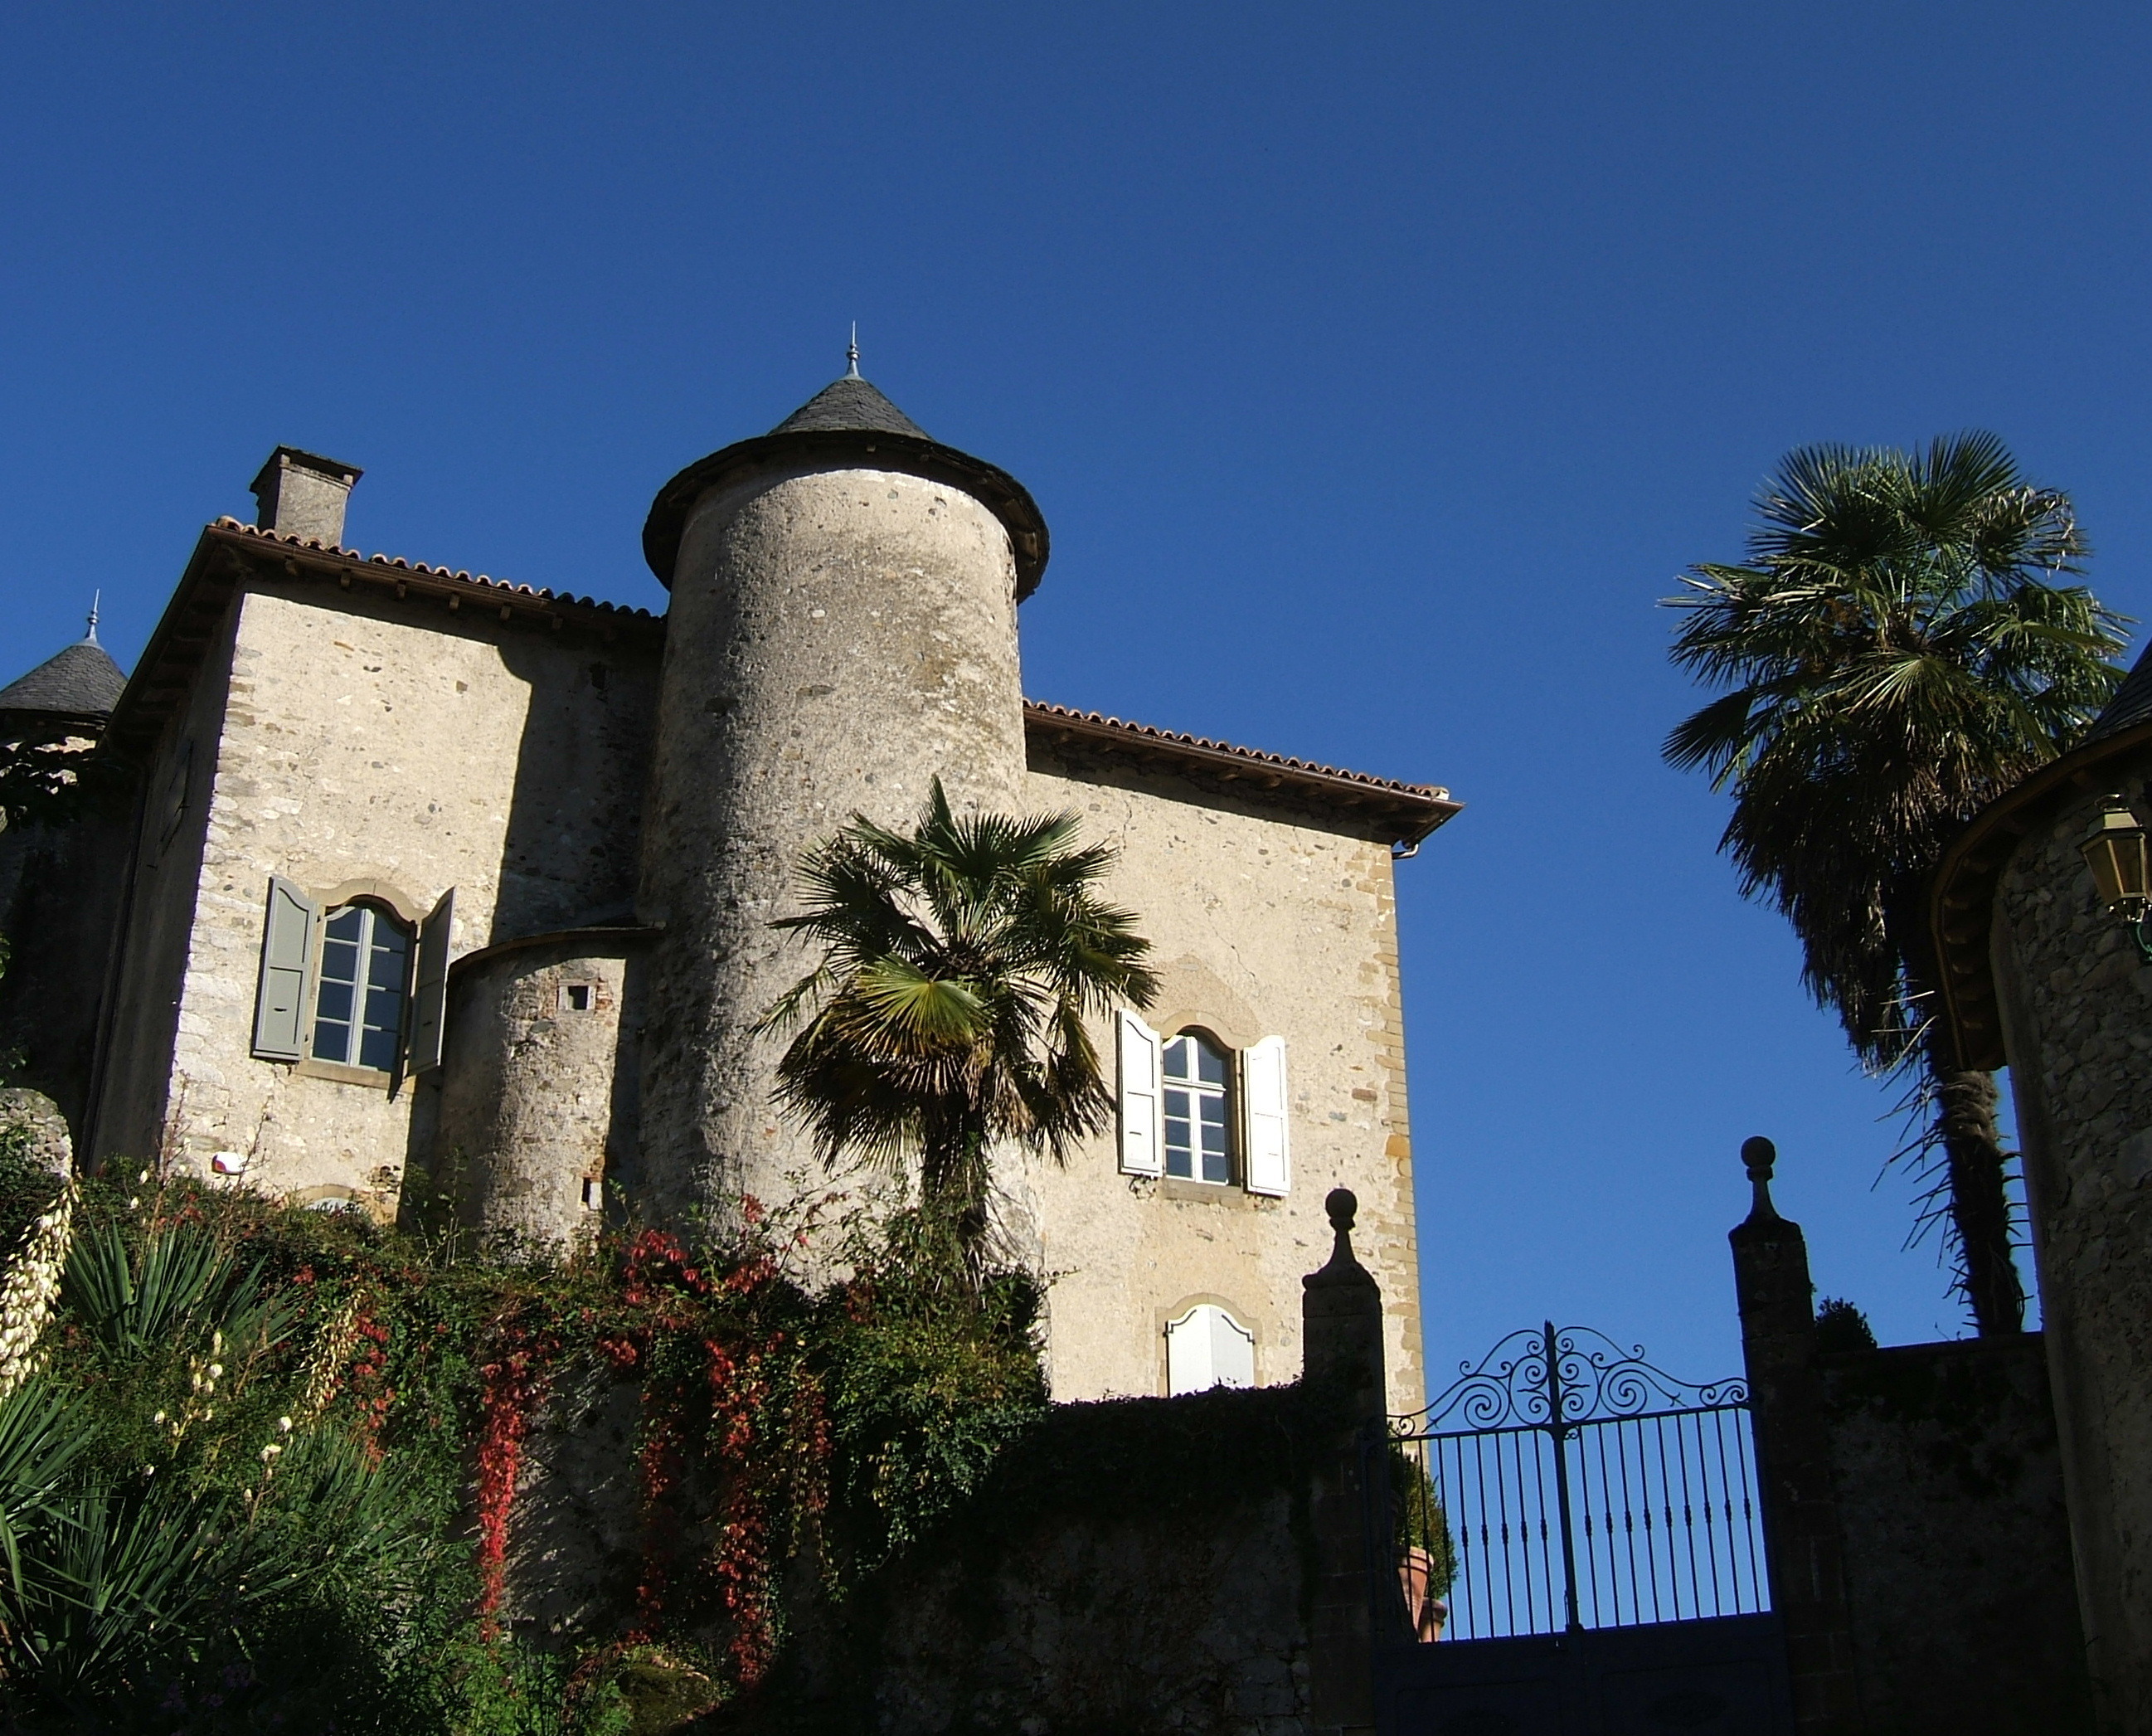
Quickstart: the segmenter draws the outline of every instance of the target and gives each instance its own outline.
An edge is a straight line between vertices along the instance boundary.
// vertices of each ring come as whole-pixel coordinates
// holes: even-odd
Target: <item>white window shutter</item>
[[[1289,1183],[1289,1122],[1284,1038],[1272,1034],[1243,1052],[1241,1070],[1246,1159],[1246,1185],[1250,1192],[1281,1196],[1287,1193]]]
[[[1213,1368],[1213,1337],[1207,1316],[1213,1311],[1199,1305],[1180,1319],[1170,1322],[1166,1329],[1169,1397],[1207,1390],[1216,1383]]]
[[[316,936],[321,916],[320,906],[292,882],[273,876],[269,885],[252,1049],[257,1058],[297,1062],[304,1053],[307,1019],[312,1008],[317,955]]]
[[[419,937],[409,1028],[406,1072],[413,1077],[439,1067],[442,1061],[448,974],[454,916],[454,890],[446,891],[421,926]]]
[[[1162,1046],[1160,1036],[1133,1013],[1124,1010],[1117,1014],[1119,1091],[1120,1169],[1124,1173],[1156,1177],[1164,1173],[1161,1081]]]
[[[1255,1386],[1254,1335],[1223,1308],[1211,1304],[1199,1304],[1166,1327],[1169,1396],[1202,1391],[1219,1386],[1242,1388]]]

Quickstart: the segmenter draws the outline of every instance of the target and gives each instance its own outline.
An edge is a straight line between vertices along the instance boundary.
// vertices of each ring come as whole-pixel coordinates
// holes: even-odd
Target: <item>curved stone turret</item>
[[[788,909],[798,859],[858,812],[889,824],[911,820],[938,774],[959,809],[1019,808],[1026,769],[1015,603],[1036,586],[1047,556],[1046,528],[1028,493],[1002,471],[930,439],[855,372],[837,381],[767,435],[730,446],[682,472],[657,497],[643,538],[652,568],[672,591],[642,846],[639,917],[665,930],[653,957],[645,1040],[640,1173],[628,1177],[630,1206],[660,1218],[729,1206],[744,1193],[775,1204],[810,1160],[808,1144],[772,1108],[770,1089],[782,1041],[752,1028],[812,959],[769,924]]]

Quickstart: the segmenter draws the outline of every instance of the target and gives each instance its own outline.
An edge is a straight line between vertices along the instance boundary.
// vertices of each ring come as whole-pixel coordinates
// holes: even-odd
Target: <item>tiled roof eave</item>
[[[643,609],[531,587],[383,554],[372,556],[254,527],[226,517],[206,527],[172,598],[113,713],[104,742],[122,754],[147,748],[191,684],[194,667],[216,637],[241,577],[274,565],[284,577],[334,581],[343,590],[383,589],[398,596],[446,601],[452,610],[497,611],[499,620],[555,630],[571,626],[612,639],[622,632],[662,637],[666,620]],[[1444,788],[1386,779],[1041,702],[1026,701],[1026,728],[1048,740],[1162,766],[1245,791],[1251,799],[1286,798],[1329,810],[1401,847],[1413,847],[1462,809]]]
[[[1075,744],[1104,753],[1150,761],[1245,788],[1252,798],[1285,794],[1355,817],[1397,845],[1414,846],[1463,808],[1444,788],[1384,779],[1095,713],[1028,700],[1024,706],[1027,728],[1053,744]]]
[[[194,667],[220,631],[232,592],[248,570],[263,576],[273,565],[287,578],[332,580],[344,591],[364,589],[446,601],[452,611],[495,612],[502,622],[519,621],[553,631],[571,626],[612,638],[623,632],[662,632],[663,620],[645,610],[506,581],[383,554],[372,556],[244,524],[227,516],[205,527],[180,582],[113,712],[105,741],[120,754],[146,749],[191,683]]]

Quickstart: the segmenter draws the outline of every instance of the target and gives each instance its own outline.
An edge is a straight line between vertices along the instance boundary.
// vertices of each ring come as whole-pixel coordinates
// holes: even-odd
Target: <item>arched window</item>
[[[312,1054],[316,1060],[387,1072],[394,1070],[400,1052],[409,973],[410,933],[390,912],[372,903],[354,903],[328,911],[323,924]]]
[[[1247,1388],[1255,1385],[1254,1334],[1222,1307],[1200,1302],[1166,1327],[1169,1396],[1206,1390],[1217,1386]]]
[[[1190,1030],[1175,1035],[1164,1046],[1162,1070],[1165,1173],[1171,1177],[1225,1185],[1232,1180],[1231,1068],[1227,1055],[1201,1033]]]

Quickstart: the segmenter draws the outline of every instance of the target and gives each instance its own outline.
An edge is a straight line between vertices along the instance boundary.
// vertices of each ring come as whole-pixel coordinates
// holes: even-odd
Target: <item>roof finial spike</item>
[[[101,588],[94,591],[93,603],[87,618],[87,627],[84,642],[94,645],[98,644],[97,632],[101,600]]]
[[[860,378],[859,369],[860,352],[857,342],[857,324],[855,320],[851,322],[850,338],[847,352],[848,367],[846,378]]]

